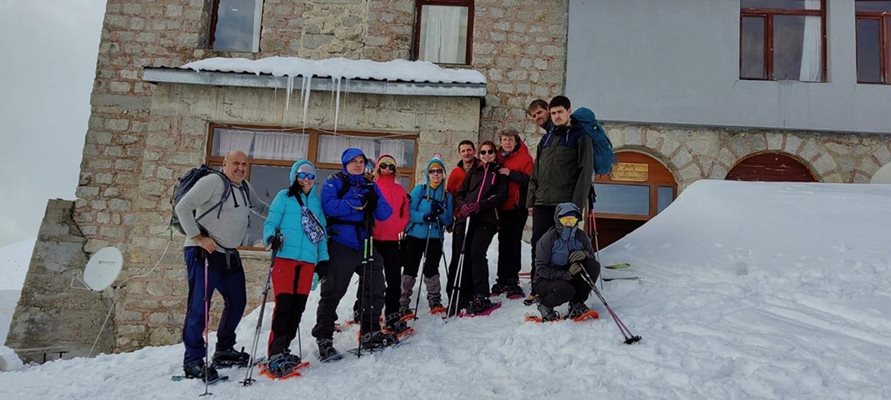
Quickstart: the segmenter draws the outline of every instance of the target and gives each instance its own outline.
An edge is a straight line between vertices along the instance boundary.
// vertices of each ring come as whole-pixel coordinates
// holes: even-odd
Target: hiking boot
[[[523,300],[523,304],[526,306],[530,306],[537,303],[538,301],[538,295],[533,292],[529,294],[530,295]]]
[[[590,309],[585,303],[581,302],[570,302],[569,307],[567,318],[574,319],[581,317],[584,314],[590,311]]]
[[[517,284],[511,284],[509,285],[504,285],[504,291],[508,299],[515,299],[524,298],[525,294],[522,288]]]
[[[503,285],[499,283],[496,283],[492,285],[491,290],[491,295],[494,296],[498,296],[500,295],[506,291],[506,285]]]
[[[213,356],[213,366],[217,368],[227,368],[235,366],[240,367],[246,367],[250,362],[250,355],[243,351],[236,351],[233,346],[226,349],[217,349]]]
[[[364,350],[373,350],[391,346],[399,343],[399,339],[395,334],[389,333],[385,333],[381,331],[376,331],[374,332],[365,333],[360,336],[360,347]]]
[[[491,301],[488,297],[481,295],[476,295],[467,307],[466,310],[469,314],[482,314],[496,307],[496,304]]]
[[[291,354],[287,349],[284,352],[271,356],[266,364],[266,368],[275,378],[281,378],[293,373],[297,367],[301,364],[301,360],[299,356]]]
[[[212,366],[205,368],[204,359],[198,359],[193,361],[187,362],[183,364],[184,376],[187,378],[197,378],[209,382],[213,382],[219,379],[219,375],[216,369]]]
[[[538,304],[537,308],[541,314],[541,318],[543,322],[548,321],[553,321],[561,319],[561,317],[559,313],[551,307],[549,307],[543,304]]]
[[[324,362],[338,360],[343,356],[333,347],[333,343],[332,339],[317,339],[317,343],[319,350],[319,358],[321,362]]]

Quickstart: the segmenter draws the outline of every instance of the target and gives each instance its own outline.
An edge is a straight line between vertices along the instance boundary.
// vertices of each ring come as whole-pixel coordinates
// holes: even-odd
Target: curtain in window
[[[799,80],[804,81],[822,81],[822,51],[821,47],[822,41],[821,17],[815,16],[806,16],[804,24],[801,62]],[[805,0],[805,9],[815,10],[820,9],[821,4],[821,0]]]
[[[319,137],[318,161],[324,163],[330,163],[341,164],[341,155],[346,148],[353,147],[361,149],[368,159],[375,160],[377,156],[375,143],[375,139],[369,138],[350,137],[338,135],[339,136],[323,135]]]
[[[402,140],[381,140],[381,154],[389,154],[393,156],[399,166],[403,166],[407,165],[408,160],[406,158],[406,142]]]
[[[253,158],[280,160],[296,160],[306,158],[308,147],[308,135],[301,134],[285,133],[258,133],[255,138]]]
[[[218,130],[220,136],[219,147],[217,155],[224,156],[231,151],[239,150],[249,155],[251,154],[251,147],[254,137],[254,133],[249,131],[244,131],[225,129]]]
[[[464,63],[466,45],[461,41],[465,33],[461,31],[467,27],[461,18],[467,19],[467,8],[452,6],[423,6],[421,12],[422,30],[421,34],[420,59],[438,63]]]

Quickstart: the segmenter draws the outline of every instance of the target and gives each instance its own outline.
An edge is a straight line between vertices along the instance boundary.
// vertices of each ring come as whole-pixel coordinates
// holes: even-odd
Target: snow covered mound
[[[28,269],[35,241],[31,239],[11,244],[0,248],[0,344],[4,344],[11,321]]]
[[[587,303],[601,313],[602,319],[583,323],[566,322],[535,324],[523,322],[523,314],[533,310],[516,301],[507,301],[490,316],[446,321],[424,314],[412,324],[417,333],[403,346],[359,359],[351,356],[333,364],[319,364],[311,334],[319,294],[313,291],[300,329],[304,356],[311,364],[302,377],[276,383],[263,378],[247,389],[237,383],[246,371],[229,369],[230,381],[211,387],[215,399],[259,398],[510,399],[891,399],[887,378],[891,372],[891,245],[891,186],[745,183],[700,181],[688,188],[669,208],[645,226],[601,252],[604,263],[631,262],[631,269],[604,271],[606,277],[639,276],[640,280],[617,280],[604,283],[603,295],[632,331],[644,338],[639,344],[627,346],[601,303],[592,296]],[[170,375],[180,373],[182,347],[174,345],[88,359],[60,361],[0,374],[0,398],[193,399],[204,389],[198,381],[171,382]],[[239,344],[249,348],[259,313],[256,309],[245,318],[238,330]],[[356,346],[356,330],[348,330],[333,338],[340,351]],[[337,311],[341,317],[348,315],[356,292],[353,284]],[[497,243],[489,251],[490,281],[494,280]],[[271,317],[267,312],[260,340],[263,355]]]

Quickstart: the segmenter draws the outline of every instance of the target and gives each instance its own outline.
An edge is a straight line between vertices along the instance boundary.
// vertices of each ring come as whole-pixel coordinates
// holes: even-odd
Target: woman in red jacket
[[[521,268],[521,245],[522,235],[528,216],[526,201],[529,179],[533,166],[533,161],[527,147],[520,137],[519,131],[513,128],[507,128],[499,132],[501,146],[498,153],[498,163],[502,166],[497,172],[504,176],[508,182],[508,190],[507,199],[499,206],[500,214],[498,231],[499,251],[497,267],[497,279],[491,290],[492,295],[499,295],[503,292],[510,299],[519,299],[525,295],[519,284],[519,272]]]
[[[379,157],[373,172],[375,182],[379,187],[388,204],[393,208],[393,214],[386,220],[376,220],[373,231],[374,243],[374,250],[383,258],[384,272],[386,282],[385,305],[385,320],[387,328],[398,335],[408,330],[407,324],[401,320],[402,316],[399,312],[401,289],[402,261],[400,254],[400,241],[409,220],[409,201],[404,187],[397,181],[396,170],[396,160],[392,156],[385,154]]]

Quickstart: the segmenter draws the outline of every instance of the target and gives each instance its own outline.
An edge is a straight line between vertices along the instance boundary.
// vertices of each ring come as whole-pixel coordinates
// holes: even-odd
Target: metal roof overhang
[[[288,77],[283,76],[279,77],[267,74],[258,75],[250,73],[206,71],[199,71],[175,68],[160,68],[144,67],[143,80],[150,83],[165,83],[239,87],[288,89]],[[387,81],[360,79],[350,79],[349,84],[341,83],[340,90],[344,92],[384,95],[470,97],[486,98],[486,83],[442,83]],[[315,91],[336,91],[336,83],[329,77],[313,77],[310,84],[311,89]],[[303,78],[297,77],[293,79],[291,90],[303,90]]]

